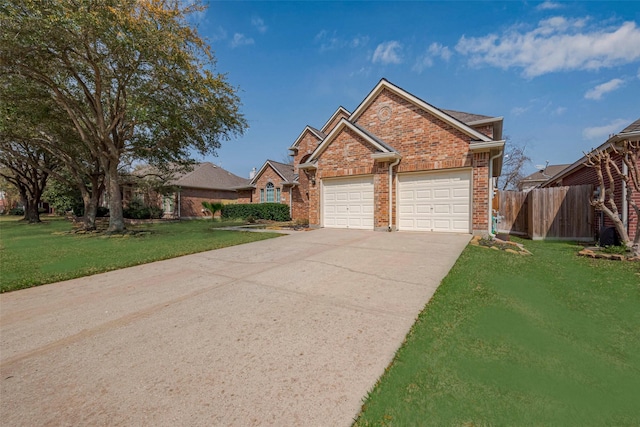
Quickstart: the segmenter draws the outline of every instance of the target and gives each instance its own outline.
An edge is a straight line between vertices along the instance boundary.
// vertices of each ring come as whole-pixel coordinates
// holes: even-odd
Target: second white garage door
[[[323,217],[324,227],[335,228],[373,229],[373,222],[374,218],[373,211],[373,195],[374,189],[372,176],[343,179],[337,179],[323,180]]]
[[[398,230],[411,231],[470,232],[470,192],[471,184],[470,171],[451,171],[447,172],[435,172],[420,174],[410,174],[398,175]]]

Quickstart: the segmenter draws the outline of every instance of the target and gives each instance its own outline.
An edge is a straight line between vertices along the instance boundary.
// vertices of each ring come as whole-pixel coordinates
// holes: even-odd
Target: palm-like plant
[[[216,212],[221,211],[224,206],[224,204],[220,202],[209,202],[203,201],[201,205],[211,213],[211,217],[213,220]]]

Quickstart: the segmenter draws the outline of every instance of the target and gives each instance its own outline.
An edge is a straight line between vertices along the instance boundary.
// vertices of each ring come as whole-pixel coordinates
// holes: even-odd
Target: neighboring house
[[[522,179],[518,184],[518,190],[526,192],[548,181],[552,177],[567,168],[570,164],[562,164],[558,165],[548,165],[543,169],[536,172]]]
[[[292,181],[282,175],[270,177],[275,187],[279,178],[285,178],[281,182],[291,184],[289,194],[293,219],[308,220],[312,227],[324,227],[414,231],[434,231],[483,234],[490,233],[491,213],[490,204],[494,179],[501,174],[504,143],[502,139],[502,118],[439,109],[387,81],[383,78],[352,113],[341,106],[319,130],[308,125],[289,149],[294,157]],[[257,191],[263,187],[258,173],[253,181]],[[274,162],[267,162],[262,168],[264,177]],[[251,202],[259,202],[253,194]],[[281,201],[286,188],[283,184]]]
[[[595,169],[585,165],[586,155],[550,178],[542,187],[571,186],[586,184],[592,184],[597,191],[601,191]],[[615,186],[614,200],[622,216],[622,220],[626,227],[631,239],[635,236],[638,226],[638,218],[628,202],[629,193],[634,201],[640,205],[640,193],[631,191],[626,186],[623,180],[614,175]],[[634,141],[640,141],[640,118],[618,133],[613,135],[595,150],[610,150],[611,144],[625,140]],[[613,226],[612,222],[601,212],[600,212],[594,225],[594,232],[597,234],[601,228]],[[612,158],[621,171],[627,171],[620,155],[613,154]],[[609,186],[609,181],[605,174],[605,186]],[[586,210],[591,206],[585,206]]]
[[[163,207],[164,217],[185,219],[200,218],[211,215],[202,208],[202,201],[229,203],[236,203],[238,196],[236,188],[247,185],[248,179],[240,177],[210,162],[205,162],[195,165],[192,171],[177,173],[165,183],[164,187],[169,190],[160,194],[156,191],[147,192],[144,196],[140,188],[132,184],[125,189],[125,202],[135,197],[144,198],[145,203]]]
[[[287,164],[271,160],[267,160],[259,170],[255,172],[247,185],[241,187],[237,187],[238,195],[238,203],[282,203],[292,207],[292,188],[298,185],[297,177],[294,173],[294,169],[293,164]]]

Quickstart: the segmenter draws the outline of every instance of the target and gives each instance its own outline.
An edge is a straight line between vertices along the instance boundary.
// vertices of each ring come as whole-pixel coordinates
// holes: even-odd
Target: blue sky
[[[504,132],[514,143],[523,144],[532,160],[529,171],[534,172],[534,165],[570,163],[640,117],[640,2],[551,2],[512,1],[502,2],[232,2],[209,2],[209,10],[193,18],[203,36],[207,38],[217,57],[217,72],[226,73],[229,82],[238,89],[249,128],[242,137],[224,143],[216,158],[205,158],[243,177],[254,167],[259,168],[267,158],[283,162],[290,146],[307,124],[320,128],[340,105],[352,112],[382,77],[437,107],[504,118]]]

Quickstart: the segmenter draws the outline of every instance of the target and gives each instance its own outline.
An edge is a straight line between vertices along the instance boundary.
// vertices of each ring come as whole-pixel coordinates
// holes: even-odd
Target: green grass
[[[534,253],[528,257],[471,246],[467,247],[432,299],[420,315],[392,363],[366,400],[355,426],[640,426],[640,263],[588,259],[575,256],[580,247],[567,243],[525,242],[525,246]]]
[[[258,233],[218,230],[214,228],[233,224],[208,220],[200,220],[141,225],[127,227],[142,233],[122,236],[87,235],[71,234],[72,223],[58,218],[45,218],[42,224],[28,224],[17,221],[18,217],[1,217],[0,222],[0,293],[88,275],[204,251],[226,247],[274,237],[278,235],[274,233]]]

